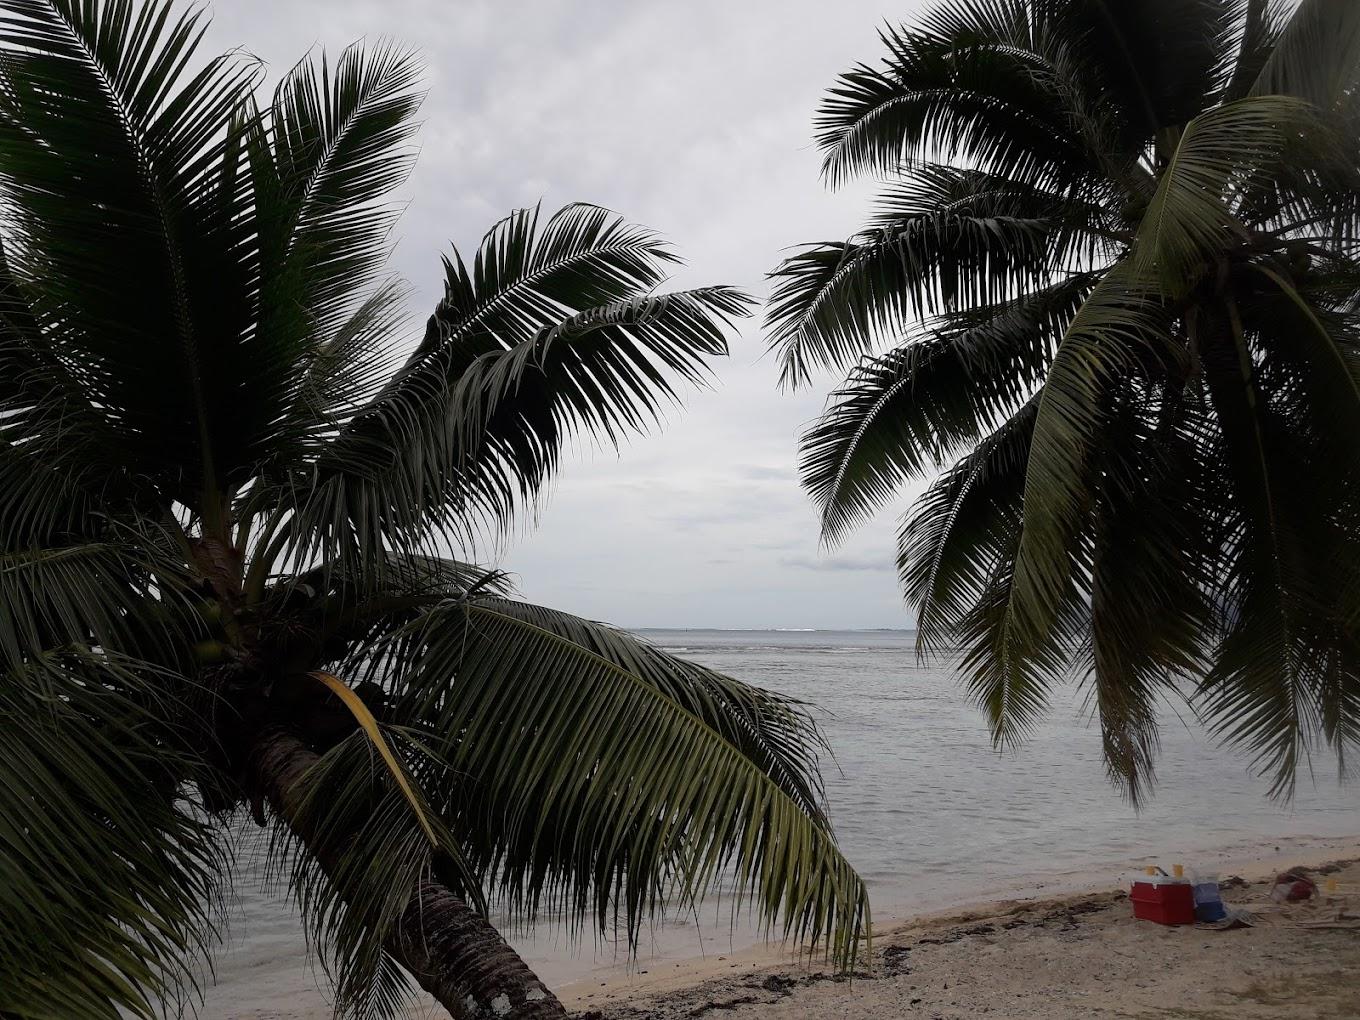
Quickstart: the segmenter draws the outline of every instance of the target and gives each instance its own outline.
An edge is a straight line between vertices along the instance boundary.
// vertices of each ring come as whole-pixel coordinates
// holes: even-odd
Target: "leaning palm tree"
[[[918,649],[962,648],[961,670],[1001,746],[1020,738],[1042,713],[1053,683],[1075,672],[1087,686],[1111,776],[1136,801],[1153,777],[1159,700],[1188,692],[1216,733],[1246,750],[1284,796],[1315,748],[1344,754],[1360,737],[1360,134],[1360,4],[1327,0],[959,0],[937,4],[913,26],[883,32],[884,59],[846,72],[823,100],[817,123],[828,183],[866,174],[883,182],[873,222],[849,241],[799,249],[777,268],[768,324],[786,385],[804,384],[816,370],[849,370],[802,440],[802,471],[830,543],[884,505],[908,481],[941,471],[904,519],[899,538],[900,581],[919,618]]]
[[[661,292],[674,255],[658,237],[592,205],[515,213],[491,229],[469,264],[455,252],[444,263],[444,295],[421,335],[404,342],[403,289],[383,275],[394,211],[386,198],[407,172],[418,72],[409,54],[385,45],[304,61],[261,103],[259,64],[241,53],[201,57],[202,19],[159,0],[0,0],[0,999],[0,1016],[31,1018],[147,1016],[193,1003],[218,940],[234,828],[253,815],[329,969],[341,1015],[393,1016],[414,979],[456,1016],[561,1017],[563,1008],[489,923],[490,909],[523,923],[546,913],[636,937],[645,920],[721,884],[788,935],[818,940],[849,965],[868,919],[864,886],[839,853],[822,806],[818,734],[801,705],[676,658],[612,628],[515,600],[505,575],[473,564],[543,492],[572,436],[612,443],[652,423],[683,386],[702,381],[748,299],[726,286]]]

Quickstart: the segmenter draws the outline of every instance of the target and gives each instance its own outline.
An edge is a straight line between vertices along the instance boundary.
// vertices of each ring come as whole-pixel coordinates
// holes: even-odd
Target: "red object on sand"
[[[1306,875],[1291,871],[1278,875],[1271,895],[1273,900],[1280,902],[1292,902],[1310,899],[1316,892],[1316,884]]]
[[[1130,895],[1135,917],[1166,925],[1181,925],[1192,924],[1196,921],[1192,886],[1186,882],[1170,882],[1156,883],[1139,881],[1134,883]]]

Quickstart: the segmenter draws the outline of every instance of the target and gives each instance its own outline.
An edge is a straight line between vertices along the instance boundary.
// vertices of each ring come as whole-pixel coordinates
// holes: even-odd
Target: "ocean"
[[[1051,711],[1029,741],[1016,751],[993,751],[983,715],[969,703],[949,660],[918,665],[911,633],[902,631],[789,631],[647,630],[641,636],[681,656],[811,704],[835,755],[823,768],[831,817],[843,850],[869,885],[876,919],[904,916],[1000,896],[1115,885],[1143,862],[1209,867],[1259,852],[1264,845],[1360,834],[1360,787],[1337,783],[1335,759],[1323,753],[1302,775],[1292,804],[1274,803],[1241,754],[1215,746],[1183,704],[1165,709],[1156,793],[1137,813],[1107,782],[1101,760],[1100,735],[1074,686],[1055,691]],[[286,905],[261,890],[257,863],[243,858],[232,899],[230,945],[219,961],[216,987],[209,988],[204,1016],[235,1019],[324,1014],[324,978],[308,959],[296,919]],[[714,903],[690,917],[668,917],[646,934],[637,966],[737,949],[761,937],[748,920],[732,928],[729,903]],[[622,946],[590,937],[575,945],[551,918],[532,933],[515,933],[511,939],[551,985],[560,986],[628,958]]]

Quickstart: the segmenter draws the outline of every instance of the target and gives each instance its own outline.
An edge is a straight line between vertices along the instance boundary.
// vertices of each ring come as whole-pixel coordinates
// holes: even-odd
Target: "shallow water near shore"
[[[985,719],[967,701],[949,661],[918,665],[908,631],[643,631],[643,637],[671,651],[742,679],[810,702],[836,755],[823,765],[832,818],[843,849],[870,887],[876,919],[912,915],[982,898],[1115,884],[1144,860],[1212,867],[1275,840],[1360,834],[1360,788],[1338,786],[1333,757],[1319,755],[1312,778],[1304,771],[1292,805],[1273,803],[1242,755],[1213,746],[1184,706],[1166,710],[1155,796],[1137,813],[1108,785],[1101,760],[1099,730],[1089,724],[1081,693],[1071,687],[1055,693],[1052,709],[1031,740],[1017,751],[998,754],[990,746]],[[261,893],[257,862],[242,859],[231,912],[230,948],[220,957],[216,987],[208,989],[206,1018],[326,1016],[322,974],[308,960],[297,920],[286,906]],[[714,903],[692,918],[671,918],[644,934],[638,967],[736,949],[760,938],[748,922],[731,931],[729,905]],[[534,934],[511,937],[549,983],[559,987],[627,958],[623,948],[587,937],[574,946],[561,925],[547,921]]]

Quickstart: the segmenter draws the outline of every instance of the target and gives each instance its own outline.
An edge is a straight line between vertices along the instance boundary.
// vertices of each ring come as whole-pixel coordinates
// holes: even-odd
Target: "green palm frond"
[[[0,726],[6,734],[5,754],[0,757],[0,869],[6,884],[0,899],[0,1014],[32,1020],[115,1020],[129,1015],[150,1020],[196,999],[203,960],[220,936],[218,889],[227,863],[211,829],[177,793],[178,785],[196,777],[198,766],[189,745],[164,724],[176,714],[168,709],[162,677],[134,663],[73,651],[36,657],[17,668],[0,668]]]
[[[1142,371],[1150,361],[1156,370],[1178,356],[1168,335],[1165,314],[1136,276],[1123,264],[1103,277],[1079,309],[1057,347],[1042,390],[1026,472],[1023,525],[1013,580],[1009,586],[1008,613],[1018,636],[1010,654],[1023,655],[1026,648],[1038,649],[1056,622],[1062,602],[1069,597],[1074,569],[1074,542],[1081,525],[1095,453],[1109,435],[1112,392],[1124,376]]]
[[[445,299],[432,317],[423,343],[398,373],[322,451],[300,507],[289,493],[301,484],[290,479],[264,495],[291,517],[286,527],[292,560],[305,563],[317,556],[358,569],[388,545],[412,551],[438,528],[466,536],[481,525],[506,528],[518,506],[533,501],[551,477],[567,439],[587,435],[613,444],[657,421],[662,408],[678,399],[675,382],[698,384],[706,378],[708,359],[726,354],[726,333],[750,300],[728,286],[656,293],[675,255],[651,232],[629,225],[613,213],[591,206],[568,206],[537,230],[537,210],[521,210],[488,233],[469,271],[457,254],[449,264]]]
[[[976,443],[996,421],[1012,412],[1040,382],[1054,347],[1092,287],[1091,277],[1079,274],[1011,301],[945,317],[927,335],[882,357],[864,360],[849,376],[844,387],[832,394],[830,408],[802,434],[802,478],[821,514],[823,539],[831,543],[890,499],[905,480],[948,463],[963,446]]]
[[[781,385],[792,387],[806,383],[814,367],[845,368],[906,328],[914,320],[972,305],[991,303],[1045,284],[1059,267],[1050,264],[1049,249],[1058,225],[1043,213],[1015,215],[1012,196],[996,190],[961,208],[949,201],[915,212],[844,242],[818,244],[786,258],[771,275],[774,282],[766,318],[771,347],[781,363]]]
[[[361,409],[391,376],[398,362],[396,338],[402,335],[409,289],[399,281],[393,280],[376,287],[364,301],[336,326],[310,359],[301,378],[292,412],[298,432],[319,449]]]
[[[1312,107],[1303,101],[1279,95],[1246,98],[1205,112],[1186,125],[1139,228],[1135,251],[1139,272],[1158,276],[1165,291],[1174,298],[1194,275],[1195,267],[1209,261],[1227,244],[1247,239],[1247,227],[1235,216],[1234,195],[1270,173],[1288,150],[1294,160],[1303,153],[1303,138],[1319,134],[1321,127]]]
[[[403,330],[405,287],[396,281],[375,282],[390,252],[392,229],[399,211],[390,193],[407,178],[415,155],[409,142],[420,101],[418,64],[410,52],[384,43],[346,48],[332,65],[325,53],[298,63],[280,83],[268,108],[259,114],[252,103],[245,112],[240,173],[248,180],[257,231],[259,296],[251,344],[253,357],[270,378],[269,400],[255,399],[267,412],[253,433],[256,458],[273,468],[315,455],[319,439],[332,436],[392,374]]]
[[[1353,448],[1330,433],[1339,423],[1330,416],[1319,417],[1321,394],[1295,393],[1299,375],[1272,358],[1257,365],[1234,305],[1204,363],[1207,390],[1220,424],[1213,451],[1233,501],[1216,515],[1224,522],[1224,557],[1227,567],[1213,592],[1226,608],[1223,638],[1202,690],[1207,714],[1223,737],[1251,752],[1257,765],[1272,777],[1272,793],[1289,797],[1300,765],[1309,767],[1315,736],[1328,730],[1341,739],[1336,749],[1343,752],[1352,723],[1340,724],[1353,698],[1353,635],[1337,622],[1354,618],[1354,590],[1347,580],[1356,560],[1353,501],[1328,468],[1339,455],[1349,459]],[[1298,319],[1275,318],[1274,327],[1292,338],[1299,328]],[[1252,321],[1264,326],[1272,321],[1259,309]],[[1338,725],[1323,727],[1323,715],[1331,716]],[[1299,396],[1315,398],[1300,407]]]
[[[29,657],[46,649],[73,644],[110,644],[126,648],[128,612],[145,593],[134,590],[135,570],[123,561],[118,546],[97,544],[65,548],[0,553],[0,648],[5,666],[16,669]]]
[[[617,447],[627,435],[660,423],[663,410],[681,399],[671,379],[697,386],[708,380],[708,360],[727,354],[726,332],[733,320],[746,314],[750,300],[736,289],[722,286],[633,297],[577,313],[507,352],[483,355],[460,376],[452,399],[459,416],[456,426],[462,456],[453,497],[465,520],[479,515],[503,525],[510,520],[518,503],[532,503],[554,473],[565,442],[575,436],[589,436]]]
[[[1323,0],[1301,0],[1278,34],[1251,87],[1251,96],[1286,95],[1304,100],[1320,110],[1332,110],[1340,103],[1354,103],[1353,93],[1360,67],[1360,12],[1354,5]]]
[[[447,766],[416,771],[434,804],[448,812],[450,829],[467,845],[505,906],[530,919],[547,903],[579,924],[592,913],[602,930],[620,919],[634,940],[642,921],[672,905],[693,904],[717,881],[754,904],[768,923],[780,917],[785,935],[821,940],[839,963],[852,962],[869,921],[864,887],[838,851],[824,816],[815,769],[820,740],[800,706],[668,655],[616,630],[502,598],[449,601],[401,628],[374,672],[393,691],[392,717],[425,733]]]
[[[1030,735],[1049,705],[1049,691],[1063,675],[1074,646],[1070,632],[1062,642],[1051,638],[1036,646],[1017,610],[1014,569],[1019,535],[1015,532],[1003,536],[1009,543],[992,568],[986,588],[957,627],[956,638],[964,653],[958,667],[969,695],[987,719],[993,744],[1000,749],[1013,748]],[[1054,617],[1060,609],[1071,617],[1077,609],[1074,591],[1069,588],[1060,593]]]
[[[445,296],[435,314],[440,326],[436,347],[460,351],[465,359],[488,350],[515,346],[528,334],[557,325],[566,310],[577,312],[652,291],[666,280],[668,268],[680,262],[667,243],[652,230],[630,224],[609,209],[578,202],[558,210],[539,228],[540,208],[518,210],[492,228],[482,240],[469,267],[456,249],[445,263]]]
[[[270,833],[266,874],[282,878],[303,919],[311,946],[315,947],[332,983],[337,1015],[353,1020],[392,1017],[411,1005],[413,988],[389,951],[414,890],[423,881],[438,879],[484,909],[481,891],[455,839],[431,811],[423,815],[437,830],[433,845],[420,819],[382,765],[376,762],[365,735],[357,732],[319,758],[300,749],[301,757],[314,762],[295,782],[290,800]],[[421,762],[429,753],[418,740],[388,727],[383,734],[420,774],[428,771]]]
[[[111,648],[169,663],[181,660],[200,633],[180,603],[185,575],[156,551],[109,535],[107,541],[80,545],[0,551],[0,665],[16,669],[32,657],[53,648],[75,646]]]
[[[1223,54],[1229,50],[1236,26],[1231,5],[1223,0],[1136,0],[1134,4],[1097,0],[1045,4],[1047,25],[1067,44],[1079,47],[1087,57],[1086,67],[1124,123],[1124,144],[1184,123],[1202,111],[1221,85],[1225,69]]]
[[[1014,554],[1014,537],[1019,533],[1026,465],[1040,396],[1037,392],[1013,415],[929,487],[904,518],[898,541],[898,572],[906,597],[918,607],[917,652],[928,655],[952,646],[971,608],[981,599],[995,570]]]
[[[111,497],[117,484],[110,479],[107,465],[116,446],[111,425],[83,392],[76,371],[42,341],[42,334],[28,298],[11,267],[8,251],[0,247],[0,400],[5,412],[0,417],[0,517],[9,544],[55,540],[88,534],[89,494],[82,483],[93,480]]]
[[[231,324],[232,311],[218,300],[241,227],[229,211],[240,198],[209,179],[224,145],[223,126],[258,78],[258,64],[234,55],[212,60],[196,71],[195,51],[204,29],[198,13],[175,17],[166,3],[137,4],[124,0],[98,5],[55,0],[6,0],[0,38],[6,57],[0,76],[0,188],[7,217],[9,257],[49,347],[80,366],[81,385],[117,424],[125,462],[153,477],[178,476],[185,486],[216,485],[215,475],[230,464],[231,450],[217,450],[215,432],[233,419],[226,382],[236,377],[229,347],[212,342]],[[179,426],[168,434],[162,427],[169,417]]]
[[[8,546],[21,547],[76,542],[94,537],[105,528],[107,515],[123,515],[135,495],[135,481],[108,471],[100,436],[85,432],[70,433],[71,425],[60,422],[59,417],[66,409],[58,397],[39,406],[17,407],[20,401],[6,402],[6,408],[14,413],[0,421],[0,518]],[[90,406],[82,401],[74,410],[73,419]],[[0,353],[0,373],[5,360]]]
[[[1288,19],[1287,0],[1236,0],[1234,13],[1241,18],[1241,30],[1236,49],[1232,56],[1230,74],[1223,90],[1223,100],[1228,102],[1245,97],[1256,83],[1263,68],[1275,50],[1280,30]],[[1264,94],[1279,94],[1279,89],[1263,89]]]
[[[911,218],[945,214],[972,215],[985,223],[991,220],[1039,221],[1045,224],[1051,267],[1077,270],[1099,260],[1101,256],[1116,253],[1119,236],[1107,226],[1111,219],[1105,206],[1115,192],[1097,179],[1084,180],[1056,190],[1004,175],[938,163],[925,163],[914,168],[909,177],[884,183],[874,203],[870,224],[887,230]]]
[[[278,290],[276,301],[299,304],[307,315],[306,326],[323,338],[334,333],[369,279],[384,266],[396,210],[383,204],[409,174],[415,153],[408,145],[422,96],[417,87],[420,71],[411,51],[386,43],[347,46],[332,67],[325,55],[298,63],[277,88],[268,114],[269,150],[256,157],[263,165],[255,168],[263,204],[260,215],[265,279]]]
[[[1087,702],[1100,726],[1108,776],[1136,808],[1149,795],[1155,779],[1155,759],[1159,744],[1157,713],[1163,700],[1179,700],[1192,678],[1204,675],[1215,626],[1207,596],[1212,584],[1196,551],[1207,542],[1208,522],[1215,517],[1205,490],[1204,467],[1196,450],[1197,430],[1204,427],[1204,408],[1191,406],[1182,416],[1152,423],[1142,420],[1127,400],[1115,407],[1113,426],[1124,439],[1100,452],[1100,494],[1089,542],[1089,647],[1081,659],[1086,671]]]
[[[1262,372],[1277,378],[1278,392],[1297,387],[1306,394],[1306,400],[1289,409],[1299,425],[1311,424],[1328,452],[1339,464],[1355,463],[1360,453],[1346,438],[1360,425],[1360,325],[1347,315],[1337,313],[1328,301],[1327,288],[1299,287],[1288,278],[1281,267],[1258,265],[1251,267],[1277,294],[1266,291],[1256,295],[1250,310],[1259,335],[1271,334],[1278,340],[1290,336],[1290,343],[1276,343],[1262,350]]]
[[[1080,138],[1067,130],[1062,106],[1054,104],[1052,92],[1037,86],[1036,68],[1053,67],[1042,51],[1042,39],[1032,31],[1027,5],[1008,1],[967,5],[982,18],[966,42],[939,31],[884,28],[880,35],[887,53],[879,67],[861,64],[841,76],[828,91],[815,118],[816,139],[824,154],[823,177],[833,186],[855,175],[889,174],[935,154],[957,155],[972,166],[1028,181],[1072,179],[1089,164]]]
[[[394,281],[371,285],[387,259],[398,209],[389,196],[408,176],[415,154],[409,142],[421,96],[417,85],[419,66],[411,53],[386,43],[370,47],[349,46],[332,65],[325,54],[302,61],[281,82],[265,115],[248,135],[246,149],[259,233],[261,295],[257,335],[270,355],[271,369],[289,384],[280,393],[281,408],[264,453],[277,460],[313,453],[318,438],[333,435],[380,387],[395,369],[396,341],[403,331],[405,287]]]

